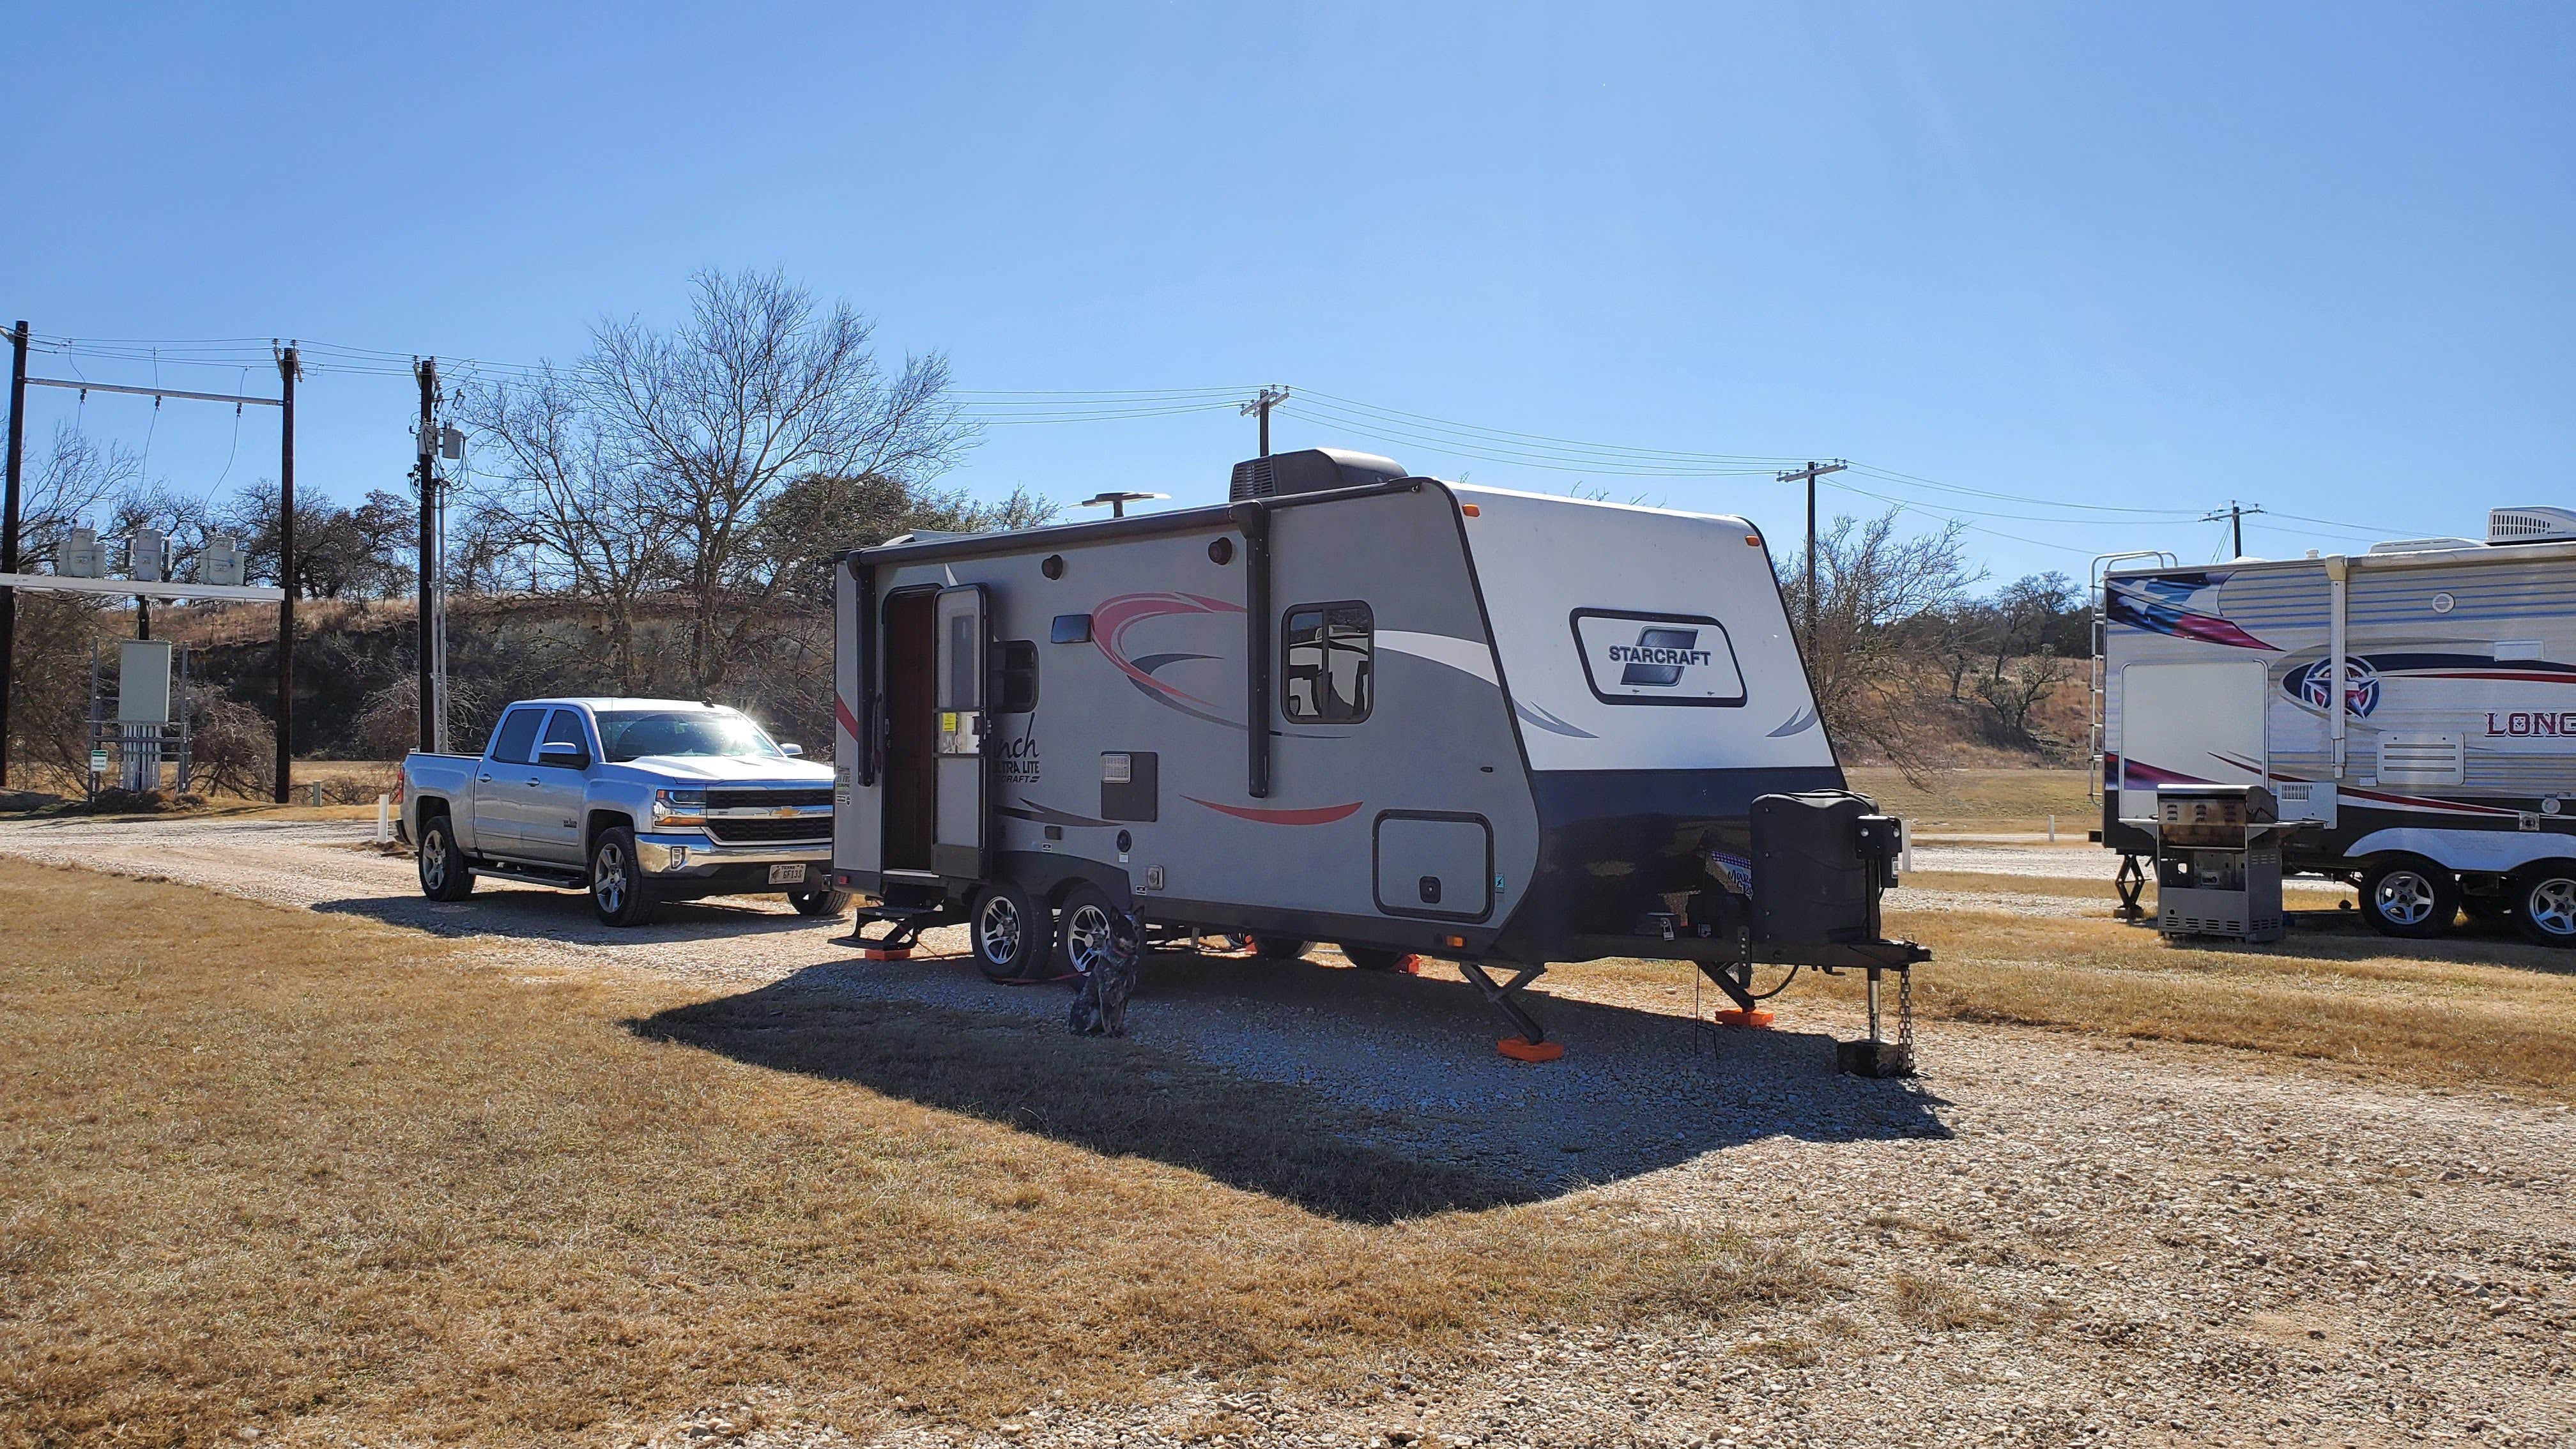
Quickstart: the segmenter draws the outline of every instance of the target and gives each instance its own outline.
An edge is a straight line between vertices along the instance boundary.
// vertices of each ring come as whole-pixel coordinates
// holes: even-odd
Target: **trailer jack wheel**
[[[1522,968],[1506,983],[1498,983],[1478,962],[1459,962],[1463,974],[1519,1030],[1519,1035],[1498,1040],[1498,1052],[1510,1059],[1528,1062],[1553,1061],[1563,1056],[1563,1044],[1546,1041],[1543,1026],[1517,999],[1519,993],[1546,972],[1544,964]]]

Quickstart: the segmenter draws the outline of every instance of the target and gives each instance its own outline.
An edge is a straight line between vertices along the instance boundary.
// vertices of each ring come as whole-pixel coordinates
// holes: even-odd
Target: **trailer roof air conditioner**
[[[1230,499],[1235,501],[1375,484],[1410,476],[1402,466],[1385,457],[1341,449],[1321,448],[1276,454],[1237,463],[1233,468]]]
[[[2491,509],[2487,542],[2491,545],[2500,545],[2576,539],[2576,511],[2553,507],[2530,506]]]

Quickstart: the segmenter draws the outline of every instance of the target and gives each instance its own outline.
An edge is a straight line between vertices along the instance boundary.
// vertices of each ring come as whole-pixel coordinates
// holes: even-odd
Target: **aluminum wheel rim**
[[[977,940],[986,960],[995,965],[1006,965],[1018,960],[1023,932],[1023,924],[1018,908],[1008,897],[997,894],[988,898],[977,916]]]
[[[1109,960],[1115,952],[1115,930],[1107,912],[1099,906],[1087,904],[1078,907],[1066,918],[1065,935],[1068,961],[1078,973],[1089,975],[1100,964]]]
[[[2535,926],[2552,936],[2576,936],[2576,880],[2565,878],[2551,878],[2535,884],[2526,897],[2526,915]]]
[[[594,893],[601,907],[611,913],[619,912],[625,899],[624,860],[622,849],[611,843],[602,846],[596,857]]]
[[[2397,870],[2382,878],[2375,892],[2375,904],[2380,914],[2394,924],[2409,926],[2420,924],[2430,916],[2434,902],[2432,884],[2418,872]]]
[[[427,833],[422,846],[420,869],[424,884],[434,891],[443,888],[448,866],[447,840],[443,831],[434,830]]]

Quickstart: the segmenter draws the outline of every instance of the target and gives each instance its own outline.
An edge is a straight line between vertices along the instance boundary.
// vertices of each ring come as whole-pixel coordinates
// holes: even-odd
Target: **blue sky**
[[[71,338],[268,338],[513,363],[573,356],[600,315],[675,318],[694,268],[774,266],[875,316],[888,349],[944,349],[963,388],[1004,392],[1295,387],[1275,444],[1367,446],[1423,472],[1745,514],[1783,539],[1799,524],[1795,492],[1760,476],[1685,477],[1495,437],[1360,420],[1338,398],[1460,425],[1673,453],[1848,458],[1886,472],[1837,480],[1981,527],[1973,548],[2000,578],[2130,546],[2210,558],[2220,532],[2189,517],[2238,497],[2276,510],[2248,525],[2249,550],[2276,555],[2396,534],[2481,533],[2487,505],[2569,499],[2576,13],[2561,6],[1168,6],[450,9],[33,7],[13,17],[0,312]],[[1067,503],[1112,486],[1215,499],[1253,424],[1212,407],[1116,421],[996,426],[954,481],[991,495],[1022,484]],[[151,472],[190,489],[274,474],[273,416],[38,391],[33,436],[63,416],[149,452]],[[413,395],[407,378],[317,369],[300,394],[299,481],[347,499],[402,484]],[[148,381],[152,363],[90,355],[89,377]],[[243,375],[176,365],[162,382],[229,389]],[[1876,512],[1880,499],[1828,489],[1828,512]]]

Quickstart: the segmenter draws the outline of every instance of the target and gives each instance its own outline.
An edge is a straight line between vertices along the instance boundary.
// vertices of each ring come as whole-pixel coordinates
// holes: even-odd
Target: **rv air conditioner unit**
[[[1237,463],[1232,472],[1230,501],[1241,501],[1281,495],[1316,492],[1389,482],[1409,476],[1402,466],[1385,457],[1341,449],[1323,448],[1276,454]]]
[[[2487,542],[2491,545],[2576,540],[2576,511],[2552,507],[2533,506],[2491,509]]]

